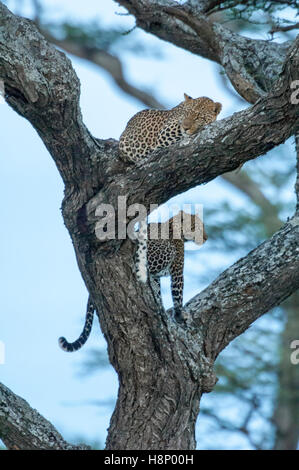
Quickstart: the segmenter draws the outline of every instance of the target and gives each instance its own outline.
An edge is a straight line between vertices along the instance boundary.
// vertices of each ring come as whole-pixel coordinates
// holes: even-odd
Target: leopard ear
[[[192,100],[192,97],[188,95],[185,93],[184,92],[184,97],[185,101]]]
[[[215,111],[218,115],[221,111],[222,109],[222,104],[218,102],[216,102],[215,105]]]

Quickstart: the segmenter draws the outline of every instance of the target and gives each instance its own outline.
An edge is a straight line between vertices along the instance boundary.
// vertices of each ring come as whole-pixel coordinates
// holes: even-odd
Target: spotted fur
[[[175,107],[169,110],[143,110],[132,117],[129,121],[124,131],[120,137],[119,144],[120,156],[124,161],[136,163],[146,157],[155,149],[169,146],[179,140],[183,137],[198,132],[200,128],[216,120],[217,116],[222,109],[222,105],[206,97],[202,97],[194,99],[184,93],[184,101]]]
[[[60,337],[58,341],[60,346],[64,351],[69,352],[73,352],[79,350],[86,342],[90,334],[92,326],[95,308],[95,307],[90,297],[89,297],[87,305],[86,315],[85,322],[83,330],[81,334],[77,340],[71,343],[68,342],[64,337]]]
[[[136,273],[137,277],[140,282],[146,283],[148,277],[147,274],[147,225],[146,220],[142,220],[140,224],[138,236],[138,247],[136,255]]]
[[[178,214],[164,223],[152,223],[147,225],[147,239],[143,236],[143,246],[146,245],[147,253],[146,258],[150,281],[152,287],[155,295],[160,296],[160,277],[170,275],[171,277],[171,288],[175,317],[178,322],[185,321],[181,314],[183,303],[183,289],[184,283],[183,279],[184,257],[184,241],[194,240],[198,245],[202,245],[208,239],[202,220],[196,215],[191,215],[180,211]],[[141,277],[139,272],[141,263],[139,255],[140,249],[140,245],[137,250],[137,263],[136,261],[137,276],[140,280]],[[188,217],[190,230],[186,230],[184,222]]]

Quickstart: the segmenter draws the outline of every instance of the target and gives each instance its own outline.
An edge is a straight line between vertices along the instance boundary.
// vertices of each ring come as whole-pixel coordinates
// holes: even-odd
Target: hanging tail
[[[68,342],[64,337],[60,337],[58,341],[59,345],[64,351],[69,352],[73,352],[79,350],[86,342],[90,334],[92,326],[95,308],[95,307],[90,297],[89,297],[87,305],[86,315],[85,322],[83,330],[81,334],[77,340],[71,343]]]

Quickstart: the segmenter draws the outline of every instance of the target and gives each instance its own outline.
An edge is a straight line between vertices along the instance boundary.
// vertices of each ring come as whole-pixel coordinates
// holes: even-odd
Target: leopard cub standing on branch
[[[170,275],[171,277],[171,289],[174,311],[174,316],[177,322],[181,322],[185,320],[182,315],[183,297],[184,241],[193,241],[200,246],[208,239],[202,220],[197,216],[180,211],[179,213],[164,223],[151,223],[147,225],[145,221],[141,222],[139,237],[139,243],[136,255],[136,273],[137,277],[140,281],[145,283],[147,280],[147,272],[149,272],[150,283],[156,296],[160,296],[160,277]]]
[[[222,108],[221,103],[216,102],[206,97],[202,97],[194,99],[184,93],[184,101],[175,107],[169,110],[155,110],[149,109],[141,111],[134,115],[129,121],[124,131],[120,137],[119,144],[120,156],[124,161],[136,163],[147,157],[150,153],[156,149],[169,146],[179,140],[186,136],[194,134],[206,125],[215,121]]]
[[[208,238],[202,221],[197,215],[192,215],[181,211],[165,223],[153,223],[149,224],[143,223],[140,231],[143,236],[139,237],[136,264],[137,278],[143,282],[147,282],[147,271],[149,272],[150,282],[155,295],[160,297],[160,277],[170,275],[171,277],[171,286],[175,317],[178,322],[185,321],[181,313],[183,302],[183,279],[184,257],[184,242],[192,240],[198,245],[202,245]],[[62,349],[67,352],[73,352],[79,350],[86,342],[90,334],[92,326],[94,314],[96,308],[91,298],[89,296],[87,307],[85,323],[82,333],[77,340],[71,343],[67,341],[64,337],[59,337],[59,344]]]

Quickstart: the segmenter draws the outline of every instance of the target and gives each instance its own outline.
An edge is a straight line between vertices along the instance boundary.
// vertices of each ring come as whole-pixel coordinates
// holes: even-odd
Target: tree
[[[186,2],[181,8],[174,1],[118,1],[135,16],[138,26],[185,49],[221,64],[232,84],[241,96],[254,105],[248,109],[207,127],[194,138],[166,150],[155,152],[142,166],[128,169],[118,157],[117,141],[94,139],[83,124],[78,103],[79,85],[69,60],[49,44],[31,22],[14,16],[1,4],[0,9],[2,28],[0,39],[0,76],[4,81],[6,101],[34,126],[54,159],[65,185],[65,196],[62,207],[64,220],[73,242],[80,271],[98,310],[102,329],[107,340],[110,360],[118,374],[120,383],[118,399],[111,421],[107,442],[107,449],[187,449],[195,447],[194,428],[202,393],[211,391],[216,382],[213,364],[219,353],[258,318],[298,289],[298,204],[296,215],[271,237],[220,275],[208,288],[188,302],[185,310],[193,315],[190,325],[184,328],[171,321],[169,312],[164,312],[154,298],[150,289],[139,284],[134,276],[133,261],[134,245],[128,240],[108,240],[101,243],[95,236],[95,209],[101,203],[108,203],[117,208],[118,196],[126,196],[127,204],[142,203],[149,209],[151,203],[160,204],[177,194],[198,184],[205,183],[278,145],[297,132],[297,112],[294,86],[298,77],[298,41],[280,44],[245,38],[208,19],[208,15],[220,2]],[[1,437],[8,447],[13,447],[11,417],[1,410]],[[27,441],[18,440],[18,447],[38,445],[29,436]],[[8,391],[2,388],[3,403],[7,402]],[[171,180],[173,185],[165,187],[164,180]]]

